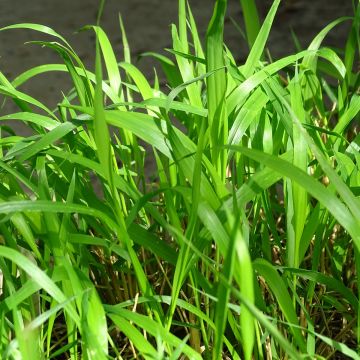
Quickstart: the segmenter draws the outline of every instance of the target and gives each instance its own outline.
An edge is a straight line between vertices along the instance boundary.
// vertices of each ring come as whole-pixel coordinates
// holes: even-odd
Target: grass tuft
[[[359,358],[360,340],[359,274],[360,268],[360,146],[359,121],[360,105],[358,72],[360,5],[354,3],[354,17],[335,20],[318,34],[306,49],[274,61],[267,59],[264,52],[280,0],[274,1],[262,25],[254,1],[241,1],[250,52],[244,64],[237,63],[223,40],[227,0],[216,0],[204,42],[201,38],[189,3],[179,0],[179,23],[171,25],[172,47],[164,54],[145,52],[160,64],[152,83],[132,60],[124,23],[119,15],[124,58],[119,59],[101,25],[102,1],[97,24],[86,26],[81,30],[95,32],[95,70],[88,69],[66,39],[47,26],[25,23],[3,27],[1,31],[35,31],[41,40],[32,42],[57,53],[62,63],[36,66],[9,80],[0,71],[0,93],[19,108],[15,113],[5,114],[1,107],[0,144],[0,264],[2,285],[0,291],[0,353],[3,359],[196,359],[302,359]],[[74,87],[61,98],[55,110],[21,90],[21,86],[38,75],[56,71],[68,73]],[[324,47],[324,39],[344,21],[353,23],[343,50]],[[26,137],[16,133],[12,124],[20,121],[32,135]],[[162,71],[167,87],[159,86],[158,72]],[[54,41],[41,41],[42,34],[52,37]],[[150,174],[149,161],[156,167],[155,174]]]

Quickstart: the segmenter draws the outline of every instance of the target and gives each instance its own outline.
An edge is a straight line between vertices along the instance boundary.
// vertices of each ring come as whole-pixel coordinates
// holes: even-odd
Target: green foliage
[[[2,284],[0,299],[1,338],[0,351],[1,359],[131,359],[323,359],[343,355],[357,360],[360,343],[359,273],[360,269],[360,135],[357,127],[360,109],[358,62],[360,6],[355,9],[353,18],[342,18],[331,23],[318,34],[307,49],[272,62],[267,61],[264,50],[280,0],[275,0],[261,27],[255,1],[241,0],[250,51],[245,64],[237,64],[222,40],[227,0],[217,0],[203,43],[200,38],[190,6],[183,0],[179,0],[179,24],[171,27],[173,46],[167,54],[145,53],[158,61],[170,89],[159,87],[158,78],[152,85],[132,60],[121,16],[119,20],[125,59],[118,59],[107,36],[99,25],[83,27],[82,31],[94,31],[96,36],[95,71],[88,70],[66,39],[50,28],[35,24],[18,24],[2,28],[0,32],[24,29],[52,37],[53,41],[34,41],[58,53],[63,63],[47,64],[29,69],[12,80],[0,73],[0,92],[7,101],[13,101],[19,110],[12,114],[1,114],[0,153],[0,264]],[[74,84],[54,110],[21,90],[22,85],[38,75],[56,71],[66,72]],[[343,52],[322,46],[325,37],[345,20],[353,23]],[[32,134],[28,138],[14,132],[13,122],[22,122]],[[145,164],[150,161],[156,165],[155,179]]]

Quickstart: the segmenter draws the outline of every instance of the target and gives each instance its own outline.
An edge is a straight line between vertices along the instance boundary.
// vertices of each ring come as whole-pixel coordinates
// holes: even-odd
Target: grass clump
[[[263,24],[248,19],[258,18],[254,1],[242,1],[250,51],[245,64],[238,64],[222,41],[227,0],[216,0],[203,48],[190,7],[184,0],[179,0],[179,24],[171,27],[173,47],[169,56],[152,53],[162,68],[170,90],[161,88],[157,76],[151,83],[132,62],[124,28],[120,19],[125,58],[119,63],[107,36],[99,25],[85,27],[96,34],[96,71],[88,71],[67,40],[50,28],[33,24],[16,24],[0,30],[27,29],[51,36],[54,40],[34,42],[58,52],[62,62],[29,69],[12,80],[0,74],[0,93],[16,103],[19,112],[1,115],[0,120],[21,121],[32,131],[31,137],[22,137],[9,126],[1,126],[0,195],[0,265],[3,283],[0,303],[1,333],[0,351],[3,359],[69,358],[74,359],[290,359],[359,358],[360,330],[358,273],[360,265],[360,168],[358,123],[360,107],[358,66],[360,6],[354,8],[354,17],[335,20],[317,35],[307,49],[272,62],[264,56],[265,47],[280,0],[275,0]],[[54,110],[20,90],[22,85],[36,76],[51,71],[67,72],[74,85]],[[322,46],[324,37],[345,21],[353,23],[343,52]],[[156,165],[157,180],[151,181],[145,164],[150,158]]]

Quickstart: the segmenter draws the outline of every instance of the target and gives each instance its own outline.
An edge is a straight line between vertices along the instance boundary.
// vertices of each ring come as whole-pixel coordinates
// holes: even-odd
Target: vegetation
[[[63,62],[31,68],[10,81],[0,73],[0,93],[16,103],[19,112],[1,115],[0,121],[22,122],[33,132],[29,138],[21,136],[9,125],[1,126],[0,152],[0,265],[3,282],[0,307],[1,359],[202,359],[299,359],[360,358],[359,272],[360,268],[360,135],[358,131],[360,104],[358,72],[360,5],[354,0],[354,17],[337,19],[322,30],[306,49],[275,61],[268,60],[264,50],[280,0],[275,0],[264,22],[259,21],[254,1],[241,0],[250,50],[245,64],[237,64],[228,48],[222,43],[227,0],[217,0],[204,45],[200,40],[194,18],[185,0],[179,0],[179,24],[171,27],[173,46],[168,56],[152,53],[143,54],[156,58],[166,76],[168,88],[160,88],[157,74],[151,83],[132,62],[123,25],[120,18],[124,58],[119,64],[108,38],[99,25],[84,28],[96,32],[96,71],[88,70],[66,39],[48,27],[34,24],[16,24],[0,30],[26,29],[52,36],[52,41],[33,42],[57,52]],[[53,110],[21,90],[22,85],[38,75],[56,71],[67,72],[74,85]],[[352,22],[351,30],[343,50],[322,47],[324,38],[344,22]],[[145,163],[154,161],[158,178],[150,177]]]

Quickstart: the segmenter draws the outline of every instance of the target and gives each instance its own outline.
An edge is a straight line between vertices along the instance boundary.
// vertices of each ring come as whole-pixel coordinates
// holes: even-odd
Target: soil
[[[144,51],[162,52],[164,48],[171,48],[170,23],[177,23],[177,0],[107,0],[101,23],[118,54],[118,59],[122,58],[118,13],[122,14],[134,60]],[[77,32],[81,27],[95,22],[99,2],[92,0],[0,0],[0,27],[21,22],[37,23],[49,26],[68,39],[88,67],[93,70],[94,48],[94,35],[92,31]],[[290,29],[295,32],[302,46],[306,47],[317,33],[327,24],[338,17],[352,14],[352,0],[284,0],[278,12],[268,45],[273,59],[296,51]],[[11,80],[20,73],[36,65],[61,62],[57,54],[49,49],[23,43],[34,40],[54,40],[37,32],[24,30],[0,31],[0,70]],[[71,85],[68,75],[60,73],[47,73],[31,80],[22,86],[21,90],[42,101],[50,107],[54,107],[62,96],[61,92],[67,92]],[[245,60],[248,49],[245,41],[231,21],[231,17],[243,27],[239,0],[228,0],[228,15],[225,22],[225,40],[240,64]],[[200,36],[204,38],[207,25],[212,13],[214,0],[189,0],[192,9],[198,25]],[[325,41],[330,45],[340,47],[344,46],[349,28],[347,21],[331,32]],[[139,65],[148,77],[152,78],[154,63],[146,57]],[[264,18],[272,2],[271,0],[257,1],[262,18]],[[6,106],[0,109],[0,116],[17,109],[8,101]]]

